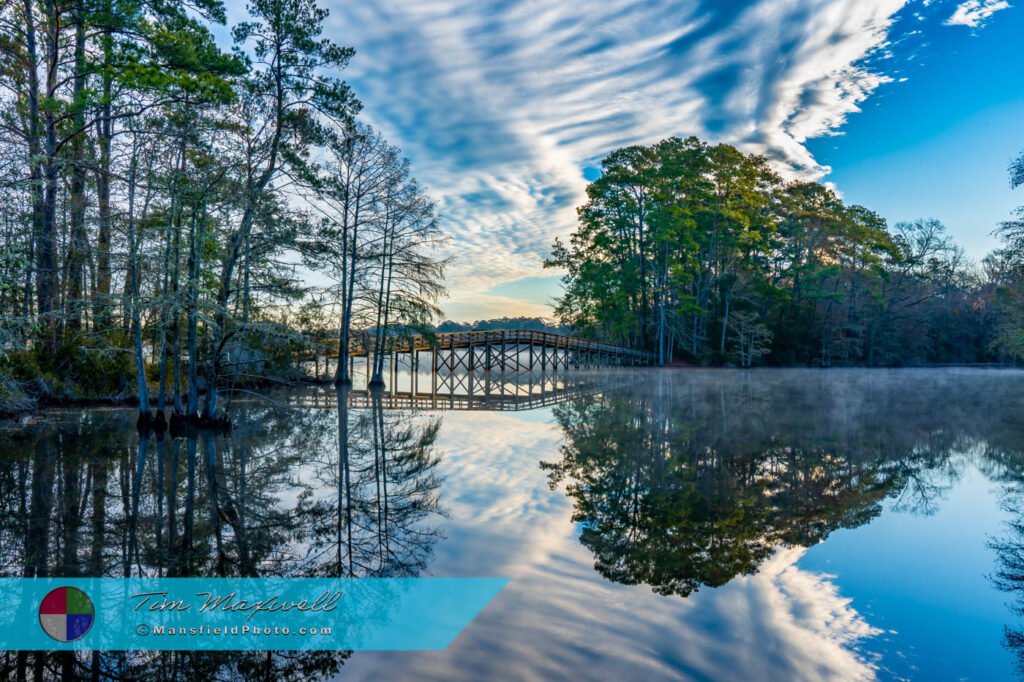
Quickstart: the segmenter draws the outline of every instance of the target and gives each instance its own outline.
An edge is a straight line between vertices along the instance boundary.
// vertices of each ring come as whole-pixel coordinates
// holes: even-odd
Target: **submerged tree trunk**
[[[374,387],[384,387],[384,382],[382,374],[383,364],[383,353],[386,329],[385,314],[386,303],[385,298],[385,290],[389,265],[388,261],[389,239],[392,228],[390,215],[385,215],[381,251],[381,258],[379,288],[377,294],[377,306],[376,325],[373,358],[373,370],[370,385]]]
[[[193,215],[190,239],[188,293],[188,327],[189,381],[188,416],[192,418],[198,417],[198,349],[197,338],[199,279],[201,269],[202,247],[205,236],[206,208],[206,199],[204,191],[198,216]],[[206,416],[211,418],[215,416],[213,412],[207,412]],[[213,390],[212,386],[207,390]]]
[[[343,205],[342,246],[342,292],[341,296],[342,306],[342,311],[339,329],[338,350],[338,363],[335,373],[334,382],[336,386],[351,386],[352,378],[348,373],[348,365],[350,338],[350,327],[349,314],[350,308],[349,265],[350,259],[354,269],[355,257],[355,233],[352,238],[353,246],[351,257],[349,251],[348,200],[347,195]]]
[[[174,287],[174,296],[171,292],[172,282],[172,270],[176,271],[178,256],[175,223],[175,216],[178,210],[180,177],[184,173],[188,124],[180,132],[181,137],[177,154],[177,163],[171,185],[170,210],[164,242],[164,258],[162,280],[163,303],[160,318],[160,374],[158,404],[158,410],[163,411],[166,406],[166,393],[168,381],[168,370],[169,344],[171,340],[172,317],[177,315],[176,283]],[[174,402],[180,412],[180,398]]]

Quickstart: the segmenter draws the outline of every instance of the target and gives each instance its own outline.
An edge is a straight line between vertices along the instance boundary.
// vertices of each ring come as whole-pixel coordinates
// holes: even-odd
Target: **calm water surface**
[[[305,388],[272,394],[272,401],[237,395],[230,408],[237,427],[232,435],[139,439],[130,410],[57,411],[3,427],[0,457],[0,571],[4,575],[263,575],[504,576],[512,582],[445,652],[303,653],[110,654],[74,661],[75,673],[87,678],[97,664],[103,672],[150,679],[677,679],[717,680],[1016,679],[1024,644],[1024,372],[979,370],[819,371],[636,370],[577,374],[550,384],[526,375],[511,383],[476,381],[475,395],[413,408],[399,398],[349,396],[350,407],[331,390]],[[22,665],[52,670],[68,662],[30,656]],[[0,654],[0,669],[13,680],[19,662],[13,654]]]

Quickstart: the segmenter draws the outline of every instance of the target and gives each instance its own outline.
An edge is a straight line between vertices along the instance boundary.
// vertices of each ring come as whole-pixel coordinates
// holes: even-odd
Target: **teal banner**
[[[341,579],[295,578],[0,578],[0,650],[435,650],[445,648],[508,582],[503,578],[363,578]]]

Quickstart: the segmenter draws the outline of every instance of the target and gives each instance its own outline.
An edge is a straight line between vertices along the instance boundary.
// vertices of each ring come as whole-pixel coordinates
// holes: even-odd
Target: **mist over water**
[[[139,438],[131,410],[54,411],[3,426],[0,456],[0,574],[8,575],[504,576],[512,582],[447,650],[436,652],[308,653],[266,657],[251,652],[102,654],[103,663],[148,678],[245,679],[271,672],[277,679],[1013,679],[1022,658],[1024,549],[1024,372],[1000,370],[652,370],[570,372],[559,376],[460,377],[458,396],[415,407],[407,401],[308,387],[280,390],[267,400],[239,394],[231,399],[234,433]],[[57,654],[29,655],[25,665],[60,669]],[[13,680],[18,660],[12,653],[0,667]],[[74,669],[88,677],[90,661],[85,654]]]

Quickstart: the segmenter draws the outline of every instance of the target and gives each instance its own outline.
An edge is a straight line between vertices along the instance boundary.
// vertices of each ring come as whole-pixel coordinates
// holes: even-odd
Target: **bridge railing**
[[[652,364],[656,359],[653,353],[624,346],[602,343],[577,337],[542,331],[524,330],[475,330],[473,331],[445,332],[436,334],[431,338],[423,335],[391,336],[382,339],[382,352],[387,354],[396,353],[410,353],[416,351],[447,350],[485,346],[531,345],[555,349],[607,354],[638,359]],[[374,338],[354,335],[349,344],[349,354],[356,357],[366,355],[376,342]],[[336,352],[325,356],[331,358],[336,357]]]
[[[388,336],[382,340],[382,352],[387,353],[407,353],[415,351],[446,350],[482,346],[531,345],[557,349],[604,353],[642,359],[652,364],[655,354],[642,350],[560,334],[527,330],[478,330],[466,332],[442,332],[431,337],[418,334],[411,336]],[[375,342],[373,338],[356,335],[349,341],[348,350],[350,355],[358,356],[367,354]],[[329,353],[327,357],[334,357],[338,353]]]

